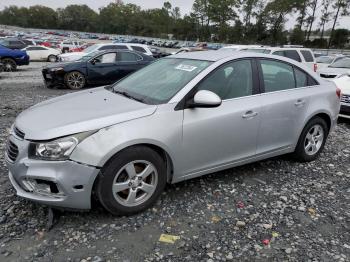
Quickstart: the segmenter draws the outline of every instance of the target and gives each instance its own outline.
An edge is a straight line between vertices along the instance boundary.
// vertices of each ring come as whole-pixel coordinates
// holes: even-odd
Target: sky
[[[108,3],[113,2],[113,0],[0,0],[0,10],[7,6],[12,5],[23,6],[42,5],[50,7],[55,9],[59,7],[64,7],[70,4],[86,4],[91,8],[97,11],[101,7],[108,5]],[[166,0],[123,0],[124,3],[131,3],[136,4],[140,6],[144,9],[157,8],[161,8]],[[191,11],[194,0],[169,0],[173,7],[179,7],[182,15],[189,13]],[[340,18],[337,28],[345,28],[350,29],[350,16]],[[288,17],[288,21],[286,25],[287,30],[295,26],[295,17],[291,16],[292,17]],[[329,23],[326,28],[330,28],[333,24]],[[317,24],[315,22],[314,29]],[[318,14],[320,11],[318,9]]]

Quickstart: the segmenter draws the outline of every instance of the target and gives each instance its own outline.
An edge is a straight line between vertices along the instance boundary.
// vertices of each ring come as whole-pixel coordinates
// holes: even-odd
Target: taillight
[[[314,63],[314,72],[317,72],[318,67],[317,63]]]
[[[339,99],[340,99],[341,95],[341,89],[337,88],[336,89],[336,94]]]

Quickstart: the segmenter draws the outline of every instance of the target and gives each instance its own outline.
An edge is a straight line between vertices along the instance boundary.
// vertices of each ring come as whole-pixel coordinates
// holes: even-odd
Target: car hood
[[[69,62],[64,62],[52,63],[45,66],[44,68],[48,69],[57,68],[61,68],[61,67],[63,68],[70,65],[77,65],[81,63],[82,64],[86,63],[85,62],[71,61],[67,61]]]
[[[327,67],[325,68],[324,68],[320,70],[319,71],[320,74],[325,74],[340,75],[350,72],[350,69],[344,68],[337,68]]]
[[[25,133],[25,139],[32,140],[46,140],[86,131],[96,130],[119,123],[147,116],[153,114],[156,110],[158,106],[144,104],[127,98],[118,94],[113,93],[102,87],[97,89],[78,92],[51,99],[40,103],[22,112],[17,118],[15,122],[15,126]]]

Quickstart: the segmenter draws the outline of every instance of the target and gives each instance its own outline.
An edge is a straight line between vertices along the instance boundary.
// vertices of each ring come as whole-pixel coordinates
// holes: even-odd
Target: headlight
[[[62,71],[65,70],[61,67],[57,67],[59,68],[51,68],[50,71],[54,72],[58,71]]]
[[[77,145],[86,138],[96,132],[94,130],[89,132],[85,132],[57,139],[52,141],[40,142],[31,142],[29,149],[29,157],[38,159],[47,160],[67,160]]]

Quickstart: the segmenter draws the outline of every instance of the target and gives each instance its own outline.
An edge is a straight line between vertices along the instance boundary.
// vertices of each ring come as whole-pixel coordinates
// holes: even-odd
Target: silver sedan
[[[216,51],[177,54],[160,60],[110,86],[88,90],[55,98],[36,105],[26,110],[17,117],[7,143],[6,156],[10,179],[19,196],[51,206],[80,209],[89,209],[93,191],[101,203],[109,212],[119,215],[130,215],[150,207],[160,195],[167,183],[173,183],[279,155],[290,153],[299,161],[311,161],[316,159],[323,149],[328,135],[335,125],[340,106],[340,92],[331,82],[327,82],[299,63],[286,58],[254,53],[231,53]]]

